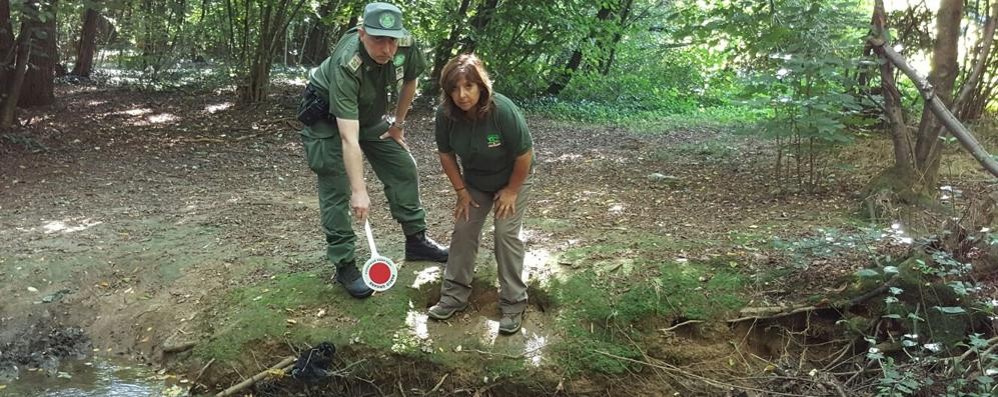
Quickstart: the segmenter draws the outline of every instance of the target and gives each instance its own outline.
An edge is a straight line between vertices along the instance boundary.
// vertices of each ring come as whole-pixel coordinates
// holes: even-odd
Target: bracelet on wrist
[[[395,127],[401,129],[403,129],[405,125],[405,121],[400,122],[396,121],[393,121],[390,125],[390,127]]]
[[[466,186],[463,186],[459,188],[454,188],[455,192],[459,192],[459,191],[467,189],[466,188]]]

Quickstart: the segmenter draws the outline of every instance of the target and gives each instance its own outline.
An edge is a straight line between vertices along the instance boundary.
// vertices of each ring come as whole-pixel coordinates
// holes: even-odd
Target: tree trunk
[[[6,76],[4,97],[0,104],[0,129],[8,129],[13,126],[16,119],[16,109],[28,64],[31,56],[34,33],[30,21],[38,21],[38,4],[37,0],[30,0],[25,2],[23,6],[21,30],[17,38],[15,46],[16,50],[14,67]]]
[[[574,50],[566,65],[552,81],[546,91],[547,95],[558,95],[568,84],[573,75],[577,72],[582,63],[583,57],[583,52],[581,46]],[[612,10],[607,3],[603,3],[596,16],[598,23],[602,23],[609,19],[612,14]],[[583,42],[588,42],[598,35],[598,29],[592,28],[587,39]]]
[[[941,0],[937,17],[936,34],[932,60],[932,68],[927,79],[934,88],[934,95],[940,99],[948,109],[952,103],[955,81],[959,72],[958,53],[961,20],[963,15],[963,0]],[[915,151],[916,166],[920,174],[919,189],[926,192],[934,191],[937,182],[941,147],[939,137],[943,130],[942,124],[932,111],[930,104],[926,101],[918,131],[918,139]]]
[[[83,23],[77,48],[77,53],[76,62],[72,74],[83,77],[89,77],[93,68],[93,61],[96,50],[96,42],[98,23],[100,16],[97,10],[93,8],[87,7],[83,17]]]
[[[289,22],[293,19],[306,0],[301,0],[289,11],[290,0],[278,0],[276,4],[266,4],[261,10],[261,21],[260,33],[250,66],[246,85],[242,87],[241,100],[247,103],[256,103],[265,99],[268,91],[270,70],[275,52],[279,40],[283,39]]]
[[[608,45],[608,54],[600,68],[601,74],[605,76],[609,74],[611,68],[615,58],[617,46],[623,38],[623,32],[626,28],[628,24],[628,20],[633,4],[633,0],[623,0],[620,13],[618,31],[614,33],[612,40]]]
[[[55,70],[58,59],[57,48],[57,36],[56,19],[57,1],[53,0],[45,8],[39,10],[45,13],[46,18],[42,21],[38,18],[28,18],[24,22],[32,32],[30,66],[25,73],[23,85],[17,104],[21,107],[27,107],[49,105],[55,101],[54,92],[54,84]]]
[[[318,19],[311,27],[308,32],[299,62],[303,65],[310,66],[319,65],[328,55],[328,36],[329,28],[325,20],[331,12],[338,7],[339,0],[332,0],[324,2],[315,15]]]
[[[916,177],[914,158],[914,136],[907,126],[903,113],[901,102],[901,96],[894,79],[895,74],[893,64],[885,60],[880,63],[881,89],[884,100],[884,109],[890,130],[894,152],[894,165],[881,173],[872,180],[867,188],[866,196],[868,201],[877,201],[881,191],[886,190],[898,195],[902,201],[909,202],[917,195],[910,190]],[[882,45],[886,42],[886,23],[887,15],[884,7],[883,0],[876,0],[874,11],[871,22],[872,30],[872,36],[871,40]],[[866,48],[867,55],[874,51],[882,59],[886,58],[881,46],[871,45]],[[876,205],[871,205],[870,213],[879,217],[881,210],[875,209]]]
[[[10,5],[9,0],[0,0],[0,58],[0,88],[0,95],[5,95],[6,89],[7,77],[14,68],[16,47],[15,46],[15,38],[13,34],[13,29],[10,18]],[[1,101],[3,96],[0,96]]]
[[[433,68],[430,75],[430,80],[423,92],[430,97],[435,97],[440,91],[439,79],[443,68],[453,55],[453,51],[459,40],[460,33],[464,24],[463,22],[466,16],[471,0],[462,0],[459,8],[452,21],[452,27],[449,36],[438,43],[433,52],[434,53]]]
[[[462,40],[462,53],[473,53],[477,47],[477,41],[476,36],[484,34],[487,27],[494,17],[499,0],[486,0],[480,4],[470,22],[472,32]]]
[[[976,120],[980,118],[987,103],[986,99],[978,112],[977,99],[990,98],[990,95],[981,95],[988,87],[987,81],[984,77],[987,72],[989,66],[993,64],[992,60],[993,56],[992,52],[994,44],[995,33],[998,26],[998,2],[992,4],[992,8],[984,27],[984,32],[976,48],[975,64],[955,101],[954,109],[963,120]]]

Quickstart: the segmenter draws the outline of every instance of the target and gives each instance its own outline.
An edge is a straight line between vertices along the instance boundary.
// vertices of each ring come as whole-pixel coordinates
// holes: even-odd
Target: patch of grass
[[[229,310],[229,315],[225,322],[216,329],[210,341],[197,347],[194,352],[202,357],[229,360],[236,358],[245,344],[250,341],[281,336],[287,331],[294,332],[286,321],[289,317],[288,310],[304,306],[313,306],[328,301],[331,290],[321,278],[311,273],[297,273],[285,275],[280,275],[255,285],[234,289],[223,300],[223,306]]]
[[[701,263],[667,263],[659,265],[657,275],[650,276],[647,268],[654,265],[642,263],[644,278],[630,281],[626,286],[616,285],[612,287],[594,270],[583,271],[564,281],[554,280],[549,290],[554,291],[553,297],[560,311],[557,322],[566,331],[567,337],[555,346],[557,364],[568,373],[591,371],[608,374],[620,374],[628,370],[630,364],[610,357],[602,353],[637,359],[641,355],[632,341],[641,340],[640,334],[648,331],[641,326],[651,319],[660,318],[666,321],[678,318],[701,319],[714,319],[742,307],[744,303],[740,295],[744,280],[741,276],[725,268]]]
[[[223,298],[220,306],[228,308],[229,315],[223,324],[216,327],[210,342],[198,347],[196,352],[203,357],[223,360],[236,358],[247,343],[251,341],[284,338],[299,345],[314,345],[322,341],[330,341],[337,345],[356,344],[381,351],[395,351],[401,354],[421,355],[420,345],[412,349],[394,346],[408,341],[405,333],[409,331],[406,322],[411,302],[421,302],[419,291],[401,286],[412,282],[413,275],[403,271],[395,290],[363,300],[352,299],[337,287],[332,286],[318,273],[303,273],[280,274],[256,284],[236,289]],[[336,306],[324,318],[316,318],[315,313],[332,305]],[[294,320],[295,324],[288,324],[288,319]]]
[[[598,102],[585,100],[577,101],[568,101],[555,98],[542,98],[521,101],[522,106],[532,113],[539,114],[552,119],[578,121],[595,124],[607,124],[620,125],[639,131],[661,131],[693,125],[706,126],[727,126],[754,123],[766,117],[769,109],[760,110],[754,107],[736,104],[706,107],[696,107],[690,104],[683,104],[676,106],[645,106],[618,102]]]
[[[525,379],[530,376],[526,364],[526,360],[522,359],[498,358],[486,361],[484,367],[485,372],[490,379],[490,382],[500,379]]]

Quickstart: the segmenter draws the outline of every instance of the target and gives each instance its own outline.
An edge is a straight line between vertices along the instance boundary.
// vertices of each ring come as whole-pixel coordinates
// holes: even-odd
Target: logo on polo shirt
[[[501,138],[499,134],[495,133],[487,135],[487,139],[488,147],[491,148],[498,147],[502,145]]]

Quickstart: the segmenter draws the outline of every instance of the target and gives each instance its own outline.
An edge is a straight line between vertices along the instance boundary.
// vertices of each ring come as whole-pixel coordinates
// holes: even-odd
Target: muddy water
[[[136,367],[96,358],[89,361],[64,362],[58,372],[47,374],[43,371],[21,371],[19,379],[8,384],[0,384],[0,397],[92,397],[185,396],[187,387],[183,385],[171,385],[169,377],[160,375],[144,367]]]

